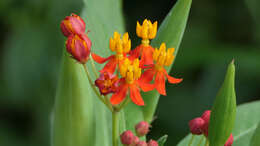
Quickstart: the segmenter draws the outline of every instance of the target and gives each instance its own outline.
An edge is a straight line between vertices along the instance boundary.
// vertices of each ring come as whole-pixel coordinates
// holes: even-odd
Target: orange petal
[[[133,84],[132,86],[131,84],[130,91],[130,97],[133,102],[137,105],[142,106],[144,106],[144,102],[140,94],[140,92],[137,86],[135,85],[137,84]]]
[[[138,46],[134,49],[129,52],[129,56],[128,59],[133,60],[137,58],[139,58],[141,51],[141,45]]]
[[[153,56],[154,48],[153,48],[150,46],[143,46],[142,50],[142,54],[140,62],[140,66],[143,67],[141,66],[153,64]]]
[[[138,84],[142,90],[142,91],[146,92],[151,91],[155,88],[155,85],[153,84],[146,83],[139,81],[138,80]]]
[[[155,79],[155,86],[157,90],[161,95],[165,95],[166,97],[165,84],[165,80],[164,73],[162,72],[157,72]]]
[[[142,82],[147,83],[151,82],[153,79],[156,72],[153,68],[151,68],[146,70],[145,70],[143,74],[141,76],[139,80]]]
[[[169,75],[168,74],[166,70],[164,70],[164,74],[165,74],[167,78],[169,83],[175,84],[179,83],[184,79],[181,79],[175,78]]]
[[[91,52],[92,57],[97,63],[102,64],[108,60],[110,60],[113,56],[114,58],[114,55],[108,56],[110,57],[104,58],[103,57],[96,55],[98,54],[92,53]]]
[[[117,61],[115,57],[113,55],[113,59],[112,57],[107,64],[106,64],[102,70],[99,71],[101,72],[108,72],[112,74],[114,73],[117,65]]]
[[[121,84],[118,88],[120,90],[116,90],[118,91],[112,95],[110,99],[111,104],[115,105],[121,103],[126,96],[128,88],[128,86],[125,82]]]

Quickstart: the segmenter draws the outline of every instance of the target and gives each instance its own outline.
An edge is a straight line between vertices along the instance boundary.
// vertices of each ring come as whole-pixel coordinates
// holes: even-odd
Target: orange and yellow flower
[[[140,81],[139,79],[141,75],[141,69],[139,66],[139,59],[134,59],[136,60],[132,61],[126,58],[119,68],[120,72],[120,74],[122,77],[120,80],[119,86],[117,91],[113,94],[110,100],[110,102],[114,105],[116,105],[120,103],[125,99],[127,94],[130,93],[130,97],[133,102],[137,105],[142,106],[144,105],[144,102],[140,94],[140,88],[139,90],[140,85]]]
[[[131,47],[131,41],[129,38],[129,37],[128,33],[124,33],[122,40],[120,35],[118,32],[114,32],[114,36],[113,38],[111,37],[109,41],[109,46],[111,50],[112,51],[116,53],[116,54],[110,56],[106,58],[101,57],[92,52],[92,55],[93,59],[98,63],[103,64],[103,63],[108,61],[108,62],[100,72],[109,72],[113,74],[114,73],[117,66],[122,63],[128,52],[130,51]]]
[[[154,49],[151,45],[150,47],[150,40],[155,38],[157,31],[157,21],[153,23],[149,20],[145,19],[142,24],[141,26],[139,22],[137,22],[136,31],[136,33],[138,37],[142,38],[142,42],[141,45],[137,46],[135,49],[130,52],[130,59],[134,59],[139,57],[140,56],[141,56],[140,65],[142,68],[144,65],[148,65],[153,64],[153,60],[152,56],[154,51]]]
[[[165,77],[167,77],[168,81],[173,84],[181,83],[182,79],[179,79],[169,76],[164,66],[170,66],[172,63],[175,57],[173,54],[174,52],[174,48],[169,48],[166,52],[166,47],[165,43],[162,43],[159,49],[156,48],[154,51],[153,55],[153,59],[155,62],[155,64],[150,65],[144,72],[141,77],[140,80],[142,83],[150,83],[155,77],[154,83],[152,84],[157,91],[162,95],[166,95],[165,86]]]

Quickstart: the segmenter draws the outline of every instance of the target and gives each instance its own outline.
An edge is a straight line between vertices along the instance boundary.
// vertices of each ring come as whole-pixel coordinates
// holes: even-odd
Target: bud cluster
[[[195,135],[199,135],[203,134],[207,139],[208,135],[208,131],[210,119],[211,112],[210,110],[206,110],[202,115],[201,117],[197,117],[193,119],[190,122],[189,120],[189,124],[190,132]],[[232,133],[226,142],[224,146],[232,146],[233,140],[233,136]]]
[[[149,131],[150,124],[144,121],[143,121],[139,122],[139,123],[135,125],[135,131],[137,136],[134,135],[132,131],[128,130],[124,132],[120,135],[121,141],[121,143],[125,146],[158,146],[158,145],[157,141],[153,140],[151,140],[147,142],[141,140],[138,138],[146,135],[147,135]]]
[[[82,18],[81,17],[77,15],[72,13],[71,16],[68,16],[61,22],[60,27],[62,32],[65,37],[67,37],[66,45],[67,51],[74,59],[83,64],[88,60],[90,54],[91,46],[91,41],[85,33],[86,25]]]

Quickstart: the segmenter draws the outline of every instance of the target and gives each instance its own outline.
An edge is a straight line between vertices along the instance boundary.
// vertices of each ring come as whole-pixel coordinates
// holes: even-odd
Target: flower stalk
[[[118,146],[119,136],[119,112],[117,111],[113,111],[112,114],[112,140],[113,146]]]
[[[97,97],[99,98],[102,103],[106,105],[111,112],[113,112],[113,109],[111,105],[109,105],[111,104],[105,101],[107,100],[104,100],[104,99],[100,94],[93,83],[93,81],[92,81],[88,70],[86,66],[87,65],[82,64],[86,73],[89,83],[91,86]]]

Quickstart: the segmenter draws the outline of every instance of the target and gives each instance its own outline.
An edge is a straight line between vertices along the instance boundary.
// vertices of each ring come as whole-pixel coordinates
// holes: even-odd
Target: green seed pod
[[[77,63],[66,54],[63,59],[59,81],[56,95],[54,111],[53,126],[53,133],[52,146],[83,146],[92,145],[93,125],[93,105],[91,96],[89,96],[90,86],[87,85],[88,81],[83,68],[82,64]]]
[[[234,126],[235,119],[236,113],[236,99],[234,83],[235,77],[235,70],[234,61],[232,61],[229,65],[227,71],[224,82],[221,87],[215,99],[211,114],[209,126],[209,138],[210,146],[223,146],[230,135]]]

